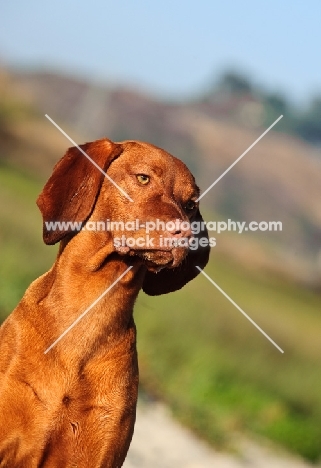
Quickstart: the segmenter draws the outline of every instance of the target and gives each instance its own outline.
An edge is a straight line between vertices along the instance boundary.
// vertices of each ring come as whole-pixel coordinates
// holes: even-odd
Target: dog
[[[32,283],[16,308],[0,327],[0,468],[121,468],[133,436],[138,388],[138,370],[136,346],[136,331],[133,315],[134,302],[140,290],[150,295],[164,294],[178,290],[195,277],[208,261],[209,253],[208,235],[198,207],[199,190],[192,175],[183,162],[161,149],[147,143],[132,141],[115,143],[105,138],[79,147],[71,147],[56,165],[37,202],[43,218],[43,239],[48,246],[60,242],[57,258],[51,269]],[[193,236],[191,227],[196,221],[202,228]],[[123,228],[127,222],[132,229],[125,236]],[[102,220],[107,224],[107,229],[97,229]],[[154,227],[147,237],[146,225]]]

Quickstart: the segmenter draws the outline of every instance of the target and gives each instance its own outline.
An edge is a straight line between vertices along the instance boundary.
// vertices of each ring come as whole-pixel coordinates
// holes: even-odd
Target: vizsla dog
[[[130,141],[114,143],[107,139],[81,145],[91,161],[76,148],[71,148],[58,163],[37,201],[44,220],[44,243],[49,244],[60,242],[59,254],[51,270],[32,283],[19,304],[0,329],[0,468],[118,468],[122,466],[131,441],[135,421],[138,381],[135,326],[133,318],[133,306],[140,289],[153,296],[178,290],[195,277],[208,261],[209,251],[206,228],[193,236],[190,226],[192,222],[202,221],[197,202],[199,191],[191,174],[183,163],[163,150],[146,143]],[[131,242],[119,222],[140,220],[130,232]],[[115,229],[98,229],[98,221],[118,222]],[[157,226],[143,245],[147,222]],[[49,222],[67,223],[53,229]],[[92,163],[97,164],[111,179],[105,177]],[[173,241],[170,245],[162,243],[166,237]],[[80,223],[82,228],[74,230],[74,222]]]

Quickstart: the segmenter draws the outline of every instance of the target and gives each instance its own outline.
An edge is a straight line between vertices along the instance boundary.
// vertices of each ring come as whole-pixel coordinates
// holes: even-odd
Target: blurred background
[[[43,115],[48,114],[78,143],[106,137],[117,141],[127,139],[145,140],[162,147],[184,161],[194,174],[203,191],[283,113],[283,118],[201,201],[205,220],[266,221],[283,221],[283,232],[213,233],[217,243],[206,271],[286,352],[282,355],[203,277],[199,277],[182,290],[165,297],[151,298],[141,293],[135,311],[137,327],[142,391],[151,398],[165,402],[177,419],[218,450],[237,451],[239,436],[270,442],[309,462],[318,463],[321,459],[321,97],[320,23],[321,6],[318,1],[211,1],[185,2],[178,0],[158,2],[63,1],[49,2],[18,0],[1,4],[0,55],[0,313],[2,321],[17,304],[29,283],[49,268],[56,256],[56,248],[42,245],[42,223],[35,201],[53,166],[71,144]]]

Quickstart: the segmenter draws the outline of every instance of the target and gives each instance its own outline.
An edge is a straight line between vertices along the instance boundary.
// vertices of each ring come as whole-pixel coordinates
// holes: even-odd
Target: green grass
[[[279,280],[246,274],[235,265],[215,256],[215,250],[206,272],[285,350],[283,355],[269,343],[204,277],[199,277],[182,291],[172,294],[169,301],[166,296],[157,298],[140,297],[136,318],[139,334],[138,340],[143,380],[152,392],[165,398],[175,409],[179,417],[199,433],[218,446],[226,445],[229,440],[228,434],[235,431],[251,431],[269,438],[312,461],[317,461],[321,455],[321,376],[319,363],[321,348],[320,342],[321,320],[320,297]]]
[[[36,205],[36,199],[41,189],[41,184],[35,180],[31,180],[25,175],[16,171],[5,165],[0,165],[0,254],[1,258],[0,267],[0,318],[4,318],[18,303],[30,282],[49,268],[56,254],[56,248],[46,247],[42,241],[42,222],[40,213]]]
[[[269,343],[202,275],[178,292],[158,297],[149,297],[141,293],[136,305],[135,314],[138,331],[138,344],[141,379],[145,388],[169,403],[179,418],[217,447],[227,447],[232,445],[231,435],[239,432],[252,433],[264,436],[313,461],[321,460],[321,376],[320,367],[321,345],[321,299],[318,295],[289,283],[266,275],[245,271],[232,262],[217,256],[214,248],[206,272],[285,350],[283,355]],[[56,254],[56,248],[45,246],[42,241],[42,225],[40,213],[35,203],[42,184],[5,166],[0,166],[0,310],[3,318],[15,307],[29,283],[50,267]]]

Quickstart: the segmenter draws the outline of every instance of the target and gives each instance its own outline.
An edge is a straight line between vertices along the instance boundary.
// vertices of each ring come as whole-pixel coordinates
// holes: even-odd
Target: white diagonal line
[[[229,296],[205,273],[199,266],[195,266],[215,287],[233,304],[250,322],[268,339],[281,353],[285,353],[284,352],[272,339],[264,330],[258,326],[254,320],[249,317]]]
[[[76,319],[55,341],[45,350],[44,354],[46,354],[64,337],[87,313],[105,296],[126,274],[133,266],[131,266],[126,269],[126,271],[119,276],[97,299]]]
[[[212,183],[202,194],[196,201],[198,201],[202,198],[203,198],[205,194],[215,186],[217,182],[223,178],[246,154],[267,134],[279,121],[283,116],[284,115],[279,115],[281,116],[277,119],[275,121],[256,141],[245,151],[225,170],[221,176]]]
[[[133,201],[129,195],[100,167],[83,149],[62,129],[49,115],[45,114],[45,116],[62,134],[76,147],[105,177],[130,201],[133,202]]]

